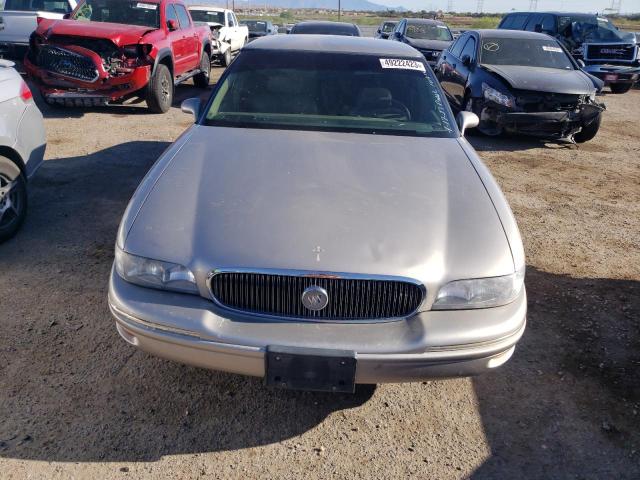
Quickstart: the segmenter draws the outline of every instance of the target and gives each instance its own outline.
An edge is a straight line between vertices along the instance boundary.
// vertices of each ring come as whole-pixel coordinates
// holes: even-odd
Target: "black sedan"
[[[288,33],[293,34],[312,34],[329,35],[350,36],[354,36],[358,37],[362,36],[359,28],[356,24],[342,22],[320,21],[306,21],[295,24]]]
[[[433,67],[437,61],[442,51],[448,48],[451,44],[453,40],[453,36],[447,25],[440,21],[425,19],[407,18],[400,20],[393,33],[389,35],[389,39],[405,43],[413,47],[422,53],[429,64]]]
[[[479,30],[465,32],[444,52],[435,68],[436,74],[452,107],[458,111],[464,110],[476,113],[480,119],[478,129],[486,135],[498,135],[504,132],[514,132],[548,138],[571,138],[577,142],[584,142],[592,139],[598,131],[604,106],[596,101],[596,93],[602,89],[602,82],[582,71],[576,62],[556,39],[542,33],[506,30]]]

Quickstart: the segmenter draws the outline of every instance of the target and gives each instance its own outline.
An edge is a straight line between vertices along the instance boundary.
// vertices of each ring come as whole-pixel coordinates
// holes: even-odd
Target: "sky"
[[[612,0],[537,0],[537,10],[589,12],[601,12],[606,8],[611,7]],[[400,5],[412,10],[446,10],[449,0],[371,0],[375,3],[391,6],[396,6]],[[505,12],[513,9],[528,11],[530,4],[530,0],[483,0],[484,5],[483,12]],[[462,11],[475,12],[479,0],[451,0],[455,11]],[[640,13],[640,0],[620,0],[621,13]]]

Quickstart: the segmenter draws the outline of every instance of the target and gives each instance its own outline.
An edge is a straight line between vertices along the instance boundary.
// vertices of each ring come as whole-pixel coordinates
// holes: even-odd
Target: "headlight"
[[[187,268],[181,265],[137,256],[127,253],[116,246],[115,255],[115,267],[116,271],[125,281],[136,284],[141,286],[187,293],[191,293],[195,294],[199,293],[193,273]]]
[[[483,92],[484,99],[510,108],[514,106],[514,97],[504,94],[484,83],[482,84]]]
[[[469,309],[496,307],[508,304],[514,300],[520,293],[524,284],[524,269],[508,276],[453,281],[440,288],[432,308],[434,310]]]

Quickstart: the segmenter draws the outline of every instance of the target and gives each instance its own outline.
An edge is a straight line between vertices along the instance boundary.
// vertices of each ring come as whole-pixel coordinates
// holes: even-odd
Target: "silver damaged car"
[[[247,45],[221,78],[206,105],[190,98],[181,107],[197,120],[160,158],[137,189],[120,224],[108,300],[120,335],[132,345],[156,355],[193,365],[264,378],[265,384],[287,388],[349,392],[359,383],[406,382],[429,378],[477,375],[508,361],[525,328],[524,252],[515,220],[494,179],[463,136],[465,129],[478,123],[471,111],[453,117],[440,87],[421,54],[405,44],[371,39],[308,35],[265,37]]]

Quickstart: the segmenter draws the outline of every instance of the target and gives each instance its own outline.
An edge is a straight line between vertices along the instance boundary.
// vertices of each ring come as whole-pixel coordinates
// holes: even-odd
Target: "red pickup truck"
[[[38,86],[47,103],[71,106],[87,106],[117,103],[136,97],[146,100],[149,110],[163,114],[171,107],[175,85],[192,77],[196,86],[205,88],[209,85],[211,46],[210,28],[195,25],[182,0],[81,0],[69,17],[62,20],[39,19],[37,30],[31,35],[29,50],[25,59],[25,70]]]

